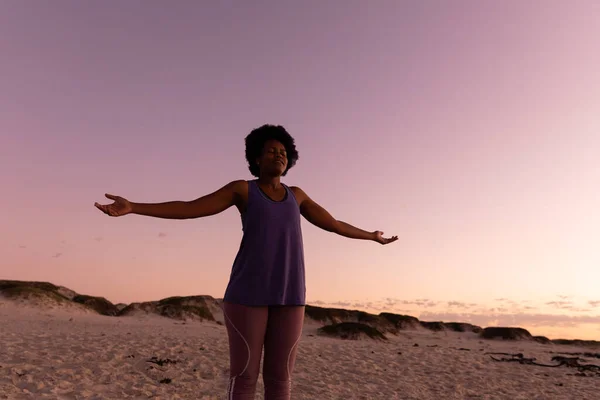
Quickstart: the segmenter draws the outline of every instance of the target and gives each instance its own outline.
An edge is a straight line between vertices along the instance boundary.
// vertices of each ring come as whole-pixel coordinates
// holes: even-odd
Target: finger
[[[109,206],[105,205],[100,205],[102,204],[95,203],[95,206],[104,213],[110,216],[111,216],[111,212],[110,211]]]
[[[105,196],[110,199],[113,200],[117,200],[118,196],[113,195],[111,194],[105,193]]]

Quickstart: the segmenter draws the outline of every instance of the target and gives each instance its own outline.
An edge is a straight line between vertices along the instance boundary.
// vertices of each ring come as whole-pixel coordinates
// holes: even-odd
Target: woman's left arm
[[[342,236],[354,239],[371,240],[375,241],[381,244],[388,244],[398,240],[397,236],[386,238],[383,237],[383,232],[379,231],[369,232],[353,226],[345,222],[337,220],[326,210],[312,199],[301,189],[297,187],[291,187],[292,190],[298,202],[302,216],[314,225],[326,231],[335,233]]]

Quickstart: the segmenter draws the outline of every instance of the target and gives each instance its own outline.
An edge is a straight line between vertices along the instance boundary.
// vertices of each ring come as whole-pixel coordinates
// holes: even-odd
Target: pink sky
[[[438,319],[528,327],[534,334],[600,339],[600,200],[600,50],[600,3],[593,1],[424,2],[380,1],[375,4],[360,1],[248,2],[187,2],[127,1],[32,3],[13,0],[0,2],[0,176],[2,184],[0,278],[48,281],[117,302],[154,300],[173,295],[223,295],[241,235],[240,220],[234,209],[207,219],[172,221],[136,216],[109,219],[92,206],[108,192],[141,202],[193,199],[216,189],[232,179],[251,179],[245,164],[243,138],[252,129],[265,123],[283,124],[296,139],[301,159],[284,181],[299,186],[337,217],[360,227],[399,235],[400,240],[390,246],[347,240],[304,223],[309,303],[408,313],[429,321]]]

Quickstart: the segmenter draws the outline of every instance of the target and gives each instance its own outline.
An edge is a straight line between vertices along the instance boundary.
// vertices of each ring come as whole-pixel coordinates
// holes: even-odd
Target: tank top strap
[[[258,181],[255,179],[256,180],[252,180],[248,181],[249,189],[248,195],[249,199],[249,201],[260,201],[265,196],[261,193],[261,189],[258,185]]]
[[[297,200],[294,193],[293,192],[290,187],[283,183],[282,182],[282,186],[286,189],[287,193],[287,195],[285,201],[292,201],[296,204],[297,204]]]

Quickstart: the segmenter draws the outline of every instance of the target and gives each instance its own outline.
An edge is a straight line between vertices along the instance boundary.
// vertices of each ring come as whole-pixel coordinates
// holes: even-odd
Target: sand
[[[9,303],[0,303],[0,399],[224,399],[228,373],[228,350],[225,326],[206,322],[183,322],[156,316],[144,317],[107,317],[76,310],[43,310],[13,306]],[[508,362],[494,362],[486,352],[521,353],[547,363],[556,352],[591,351],[570,346],[546,345],[529,342],[482,341],[473,333],[436,333],[428,331],[406,331],[383,342],[368,340],[351,341],[318,336],[316,330],[320,325],[308,321],[305,326],[293,380],[292,399],[553,399],[600,399],[600,376],[576,376],[577,370],[569,367],[547,368]],[[156,360],[172,360],[161,366],[150,362],[154,356]],[[260,381],[256,399],[263,399]],[[591,363],[600,364],[600,360],[589,359]]]

